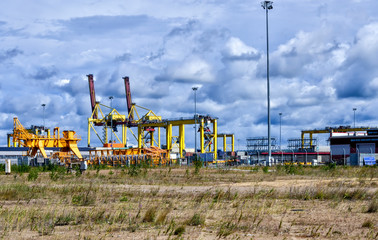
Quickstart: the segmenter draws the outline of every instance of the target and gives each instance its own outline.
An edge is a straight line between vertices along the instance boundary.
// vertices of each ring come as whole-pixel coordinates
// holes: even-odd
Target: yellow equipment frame
[[[350,128],[344,127],[338,127],[334,128],[317,129],[311,130],[302,130],[301,132],[301,136],[302,148],[304,148],[305,142],[304,144],[305,134],[309,134],[310,142],[310,147],[312,147],[313,143],[313,134],[318,134],[327,133],[331,134],[334,132],[347,132],[366,131],[372,128],[368,127]]]
[[[178,144],[179,146],[179,153],[181,158],[183,158],[183,151],[185,148],[185,125],[191,125],[196,124],[196,121],[193,117],[193,119],[188,119],[166,120],[153,122],[139,123],[138,126],[138,148],[144,147],[143,143],[144,129],[148,127],[162,127],[166,129],[166,147],[168,151],[171,151],[174,144]],[[217,159],[217,140],[218,136],[217,131],[217,119],[213,118],[200,116],[197,120],[197,123],[199,123],[200,139],[200,153],[214,153],[214,159]],[[172,136],[172,127],[179,127],[179,136]],[[209,129],[208,125],[212,125],[212,131],[206,131],[206,129]],[[234,142],[232,142],[232,149],[234,149]],[[174,139],[179,139],[178,143],[177,141],[173,142]]]
[[[47,136],[42,135],[34,134],[25,129],[16,116],[14,119],[14,125],[13,134],[8,136],[8,147],[10,147],[10,143],[13,142],[13,147],[28,147],[27,155],[32,157],[36,156],[39,151],[44,158],[48,158],[45,149],[49,147],[52,148],[54,147],[61,148],[61,151],[56,154],[61,159],[66,158],[71,156],[70,151],[80,160],[82,160],[82,156],[77,146],[77,142],[82,139],[76,135],[75,131],[63,131],[63,136],[60,136],[59,126],[54,128],[53,136],[51,138],[49,130]],[[13,139],[11,142],[11,137]]]
[[[234,134],[228,134],[220,133],[222,134],[218,134],[218,138],[222,138],[223,140],[223,151],[226,152],[228,150],[232,152],[234,152]],[[231,143],[227,143],[227,138],[230,138],[231,139]]]
[[[161,117],[156,115],[152,110],[133,104],[130,112],[127,117],[119,113],[115,108],[111,108],[96,101],[96,104],[90,118],[88,118],[88,147],[90,147],[91,135],[91,129],[93,130],[99,139],[103,144],[108,143],[109,136],[108,135],[108,129],[111,129],[111,133],[116,137],[116,139],[126,147],[127,141],[127,130],[129,130],[136,140],[139,141],[137,136],[132,132],[131,127],[127,127],[128,124],[137,125],[146,121],[161,121]],[[111,121],[116,122],[122,122],[122,135],[121,140],[117,135],[111,127]],[[98,126],[102,126],[103,128],[104,137],[101,138],[95,128],[96,124]],[[151,138],[152,146],[156,143],[160,147],[160,128],[159,130],[159,142],[155,142],[152,134]],[[105,115],[100,106],[111,109],[109,113]],[[140,116],[138,112],[138,108],[148,111],[145,114]],[[132,119],[136,118],[135,120],[128,122],[128,118],[129,120],[131,115],[133,117]],[[144,141],[143,146],[148,146]],[[95,116],[100,116],[97,118],[92,118]]]

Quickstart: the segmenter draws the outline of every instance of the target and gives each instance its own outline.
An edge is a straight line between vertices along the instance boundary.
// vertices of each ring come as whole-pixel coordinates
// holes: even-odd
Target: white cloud
[[[56,85],[60,87],[64,86],[70,83],[70,80],[68,79],[60,79],[62,80],[57,80],[59,81],[55,82],[55,86]]]
[[[173,77],[171,78],[177,79],[181,81],[192,81],[194,80],[200,82],[210,82],[214,80],[214,75],[213,77],[211,66],[205,61],[201,59],[197,58],[192,58],[194,59],[189,59],[170,71],[173,71],[171,76]]]
[[[258,57],[258,52],[255,48],[248,46],[239,39],[240,38],[231,37],[226,44],[226,55],[228,55],[230,57],[234,57],[239,58],[246,57],[254,58]]]

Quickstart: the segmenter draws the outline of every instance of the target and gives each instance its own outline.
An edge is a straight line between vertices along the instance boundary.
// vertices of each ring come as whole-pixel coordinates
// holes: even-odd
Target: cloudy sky
[[[127,114],[123,76],[130,76],[133,102],[150,109],[164,118],[192,117],[194,108],[193,86],[199,86],[197,93],[197,108],[199,113],[218,117],[218,132],[234,133],[242,149],[247,137],[267,136],[266,62],[265,13],[257,0],[208,0],[102,0],[61,1],[57,0],[2,0],[0,4],[0,107],[0,146],[6,146],[6,134],[13,130],[13,117],[17,116],[25,127],[43,124],[43,109],[41,104],[46,104],[45,121],[47,126],[75,130],[82,138],[81,147],[87,144],[87,119],[91,113],[87,74],[94,74],[97,99],[106,105],[110,105],[108,96],[114,96],[113,105],[120,113]],[[322,128],[326,126],[353,125],[353,108],[357,108],[356,115],[356,126],[378,126],[378,0],[277,0],[269,14],[271,78],[271,98],[272,136],[279,137],[279,112],[282,112],[282,139],[299,138],[301,129]],[[186,139],[188,147],[192,147],[194,140],[191,136],[193,129],[188,127]]]

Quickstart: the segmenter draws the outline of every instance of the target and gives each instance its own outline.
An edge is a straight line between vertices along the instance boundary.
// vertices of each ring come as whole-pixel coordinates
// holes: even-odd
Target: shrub
[[[325,171],[334,171],[336,168],[336,163],[329,163],[326,165],[324,165],[322,169]]]
[[[142,221],[145,222],[154,222],[156,215],[156,208],[157,207],[153,206],[149,208],[146,212],[144,216]]]
[[[66,168],[62,166],[58,166],[56,167],[51,169],[50,178],[53,181],[57,181],[58,179],[62,179],[66,173]]]
[[[264,166],[262,169],[263,173],[268,173],[269,171],[269,167],[268,166]]]
[[[373,199],[370,203],[367,210],[367,213],[376,213],[378,209],[378,201],[375,199]]]
[[[87,206],[92,205],[95,203],[96,199],[95,191],[93,191],[92,186],[93,186],[93,182],[91,182],[90,185],[86,191],[82,193],[78,194],[72,196],[72,200],[71,201],[73,205]]]
[[[128,197],[126,196],[122,196],[120,199],[121,202],[125,202],[129,201]]]
[[[163,210],[159,215],[156,220],[156,224],[164,224],[164,223],[166,220],[166,218],[168,214],[171,211],[169,210],[171,209],[167,208]]]
[[[179,226],[179,227],[175,229],[174,234],[175,235],[181,236],[185,231],[185,226]]]
[[[362,225],[363,228],[373,228],[374,226],[374,222],[373,221],[369,219],[370,220],[366,220]]]
[[[224,223],[221,225],[219,230],[218,231],[217,235],[219,238],[224,237],[226,237],[234,232],[235,232],[235,231],[237,227],[238,226],[230,221],[225,223]]]
[[[38,176],[38,169],[36,168],[32,168],[29,173],[28,177],[28,181],[33,181],[37,180]]]
[[[196,156],[195,157],[195,158],[193,162],[195,169],[194,173],[197,174],[199,174],[201,167],[202,169],[202,164],[203,164],[200,157]]]
[[[55,222],[55,226],[62,226],[69,225],[71,221],[75,220],[74,219],[70,213],[62,213],[62,214],[57,216]]]
[[[188,222],[188,225],[195,226],[203,225],[205,221],[203,217],[198,213],[195,213],[192,217]]]
[[[136,165],[132,164],[134,165],[131,165],[128,169],[128,175],[132,176],[132,177],[140,175],[141,171],[140,167]]]
[[[11,165],[11,171],[13,172],[22,173],[26,173],[30,171],[31,167],[28,165],[24,165],[25,164],[21,165]]]

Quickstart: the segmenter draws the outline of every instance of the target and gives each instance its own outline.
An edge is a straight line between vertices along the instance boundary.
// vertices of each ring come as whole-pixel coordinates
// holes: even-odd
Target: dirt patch
[[[378,180],[369,169],[337,169],[330,173],[316,172],[320,169],[306,169],[301,175],[277,174],[277,170],[266,173],[251,171],[231,171],[227,169],[201,169],[199,174],[194,174],[193,168],[158,168],[156,169],[142,169],[135,175],[131,176],[126,169],[91,170],[82,175],[65,174],[56,179],[48,172],[40,172],[36,181],[28,181],[27,174],[0,175],[0,227],[3,239],[173,239],[214,239],[218,238],[231,239],[374,239],[378,238],[377,225],[378,213],[377,192]],[[358,171],[369,171],[368,175]]]

